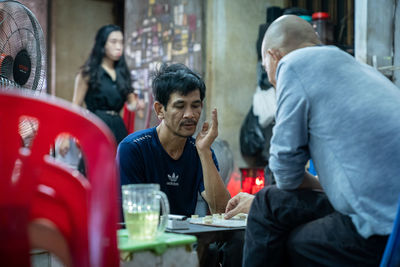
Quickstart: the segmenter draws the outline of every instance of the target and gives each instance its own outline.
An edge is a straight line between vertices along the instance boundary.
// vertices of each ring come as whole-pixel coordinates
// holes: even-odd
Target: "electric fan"
[[[14,86],[38,91],[42,91],[46,86],[46,56],[44,37],[41,27],[34,15],[30,10],[20,3],[16,1],[0,1],[0,86]]]

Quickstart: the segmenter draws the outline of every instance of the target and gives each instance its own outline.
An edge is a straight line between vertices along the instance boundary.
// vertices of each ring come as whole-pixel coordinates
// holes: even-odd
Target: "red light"
[[[247,193],[254,194],[261,190],[265,185],[264,170],[263,168],[241,168],[240,170],[242,174],[242,191]]]
[[[241,175],[238,171],[234,170],[231,175],[230,178],[230,179],[227,185],[227,188],[230,193],[231,197],[233,197],[241,191]]]

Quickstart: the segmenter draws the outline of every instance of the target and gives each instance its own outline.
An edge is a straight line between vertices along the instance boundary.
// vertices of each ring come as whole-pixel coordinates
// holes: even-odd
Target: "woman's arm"
[[[137,96],[133,93],[129,93],[127,96],[127,107],[129,111],[135,111],[137,106]]]
[[[72,103],[81,106],[83,106],[84,102],[84,99],[88,90],[88,81],[83,76],[81,71],[75,78],[74,91]]]

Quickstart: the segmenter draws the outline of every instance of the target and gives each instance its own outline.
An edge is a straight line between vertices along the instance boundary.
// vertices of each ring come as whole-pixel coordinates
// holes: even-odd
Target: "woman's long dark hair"
[[[102,61],[105,55],[105,45],[110,34],[115,31],[122,31],[119,26],[110,24],[111,25],[106,25],[100,28],[97,33],[95,38],[95,42],[90,55],[85,64],[81,67],[82,71],[83,77],[89,77],[88,82],[88,90],[95,90],[99,88],[100,82],[100,77],[99,75]],[[125,96],[132,91],[130,75],[126,62],[124,58],[124,53],[118,61],[114,62],[114,67],[118,78],[116,80],[118,89],[121,94]]]

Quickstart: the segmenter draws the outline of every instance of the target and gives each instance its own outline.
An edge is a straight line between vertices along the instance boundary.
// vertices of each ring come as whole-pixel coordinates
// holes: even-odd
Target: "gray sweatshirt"
[[[333,46],[315,46],[296,50],[283,57],[278,66],[276,75],[277,85],[277,108],[276,119],[270,152],[270,167],[274,174],[280,189],[295,189],[302,183],[306,161],[312,156],[322,186],[334,208],[341,213],[349,215],[360,234],[366,238],[375,234],[385,235],[391,233],[400,194],[400,90],[389,80],[373,68],[357,61],[350,55]]]

